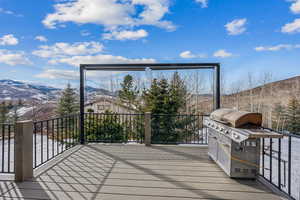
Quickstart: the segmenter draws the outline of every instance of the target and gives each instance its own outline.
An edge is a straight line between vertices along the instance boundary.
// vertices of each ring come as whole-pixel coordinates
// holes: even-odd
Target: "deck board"
[[[214,163],[207,157],[207,148],[202,146],[187,147],[185,146],[158,146],[146,147],[142,145],[90,144],[81,147],[64,157],[64,153],[60,156],[63,157],[46,170],[40,173],[35,179],[21,183],[13,183],[9,182],[10,188],[3,181],[0,185],[2,194],[0,195],[0,199],[90,199],[113,200],[126,199],[130,200],[145,199],[149,200],[194,199],[214,199],[251,200],[255,199],[266,200],[278,200],[282,198],[272,193],[265,187],[256,181],[231,179]]]

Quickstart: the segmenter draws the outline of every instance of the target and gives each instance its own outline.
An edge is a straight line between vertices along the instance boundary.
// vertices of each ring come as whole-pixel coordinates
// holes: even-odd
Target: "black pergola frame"
[[[126,72],[133,71],[144,71],[148,68],[154,71],[157,70],[177,70],[200,69],[214,69],[214,99],[213,97],[214,105],[214,110],[220,108],[221,95],[220,92],[220,63],[134,63],[132,64],[80,64],[80,123],[79,127],[80,135],[80,143],[83,144],[85,143],[84,122],[84,100],[85,102],[84,95],[85,97],[84,73],[86,71],[122,71]]]

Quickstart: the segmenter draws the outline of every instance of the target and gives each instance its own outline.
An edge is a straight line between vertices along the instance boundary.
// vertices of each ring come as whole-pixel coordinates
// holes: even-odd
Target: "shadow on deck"
[[[61,155],[59,158],[51,161],[36,172],[36,178],[31,181],[15,184],[17,183],[2,182],[0,185],[1,199],[91,199],[112,200],[127,199],[131,200],[144,199],[150,200],[189,199],[208,199],[275,200],[280,198],[272,193],[262,185],[255,181],[247,180],[236,180],[228,178],[217,165],[210,161],[207,155],[207,148],[203,146],[198,147],[170,146],[159,146],[145,147],[144,145],[90,144],[83,146],[78,146]]]

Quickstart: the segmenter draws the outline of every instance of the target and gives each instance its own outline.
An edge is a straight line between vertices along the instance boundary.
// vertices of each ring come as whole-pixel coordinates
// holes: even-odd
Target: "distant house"
[[[106,111],[117,113],[134,113],[136,112],[135,109],[134,109],[127,105],[125,105],[118,100],[117,98],[113,97],[101,97],[89,103],[85,104],[85,112],[89,112],[102,113]]]

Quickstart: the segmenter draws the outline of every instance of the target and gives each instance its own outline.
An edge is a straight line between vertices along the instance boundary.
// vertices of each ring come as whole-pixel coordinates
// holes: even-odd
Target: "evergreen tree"
[[[8,105],[7,106],[8,111],[9,110],[13,108],[14,107],[12,101],[9,101]]]
[[[121,83],[121,88],[122,88],[119,92],[119,98],[125,102],[131,104],[135,101],[138,94],[137,88],[134,86],[133,77],[130,75],[126,75],[124,78],[123,83]]]
[[[18,106],[23,106],[23,102],[22,99],[18,99]]]
[[[285,118],[285,107],[280,104],[281,103],[276,103],[274,107],[272,119],[273,123],[272,122],[273,127],[272,128],[277,131],[281,131],[283,127],[282,126],[283,122]]]
[[[184,80],[181,79],[178,73],[179,72],[175,72],[172,77],[170,87],[170,94],[171,98],[170,103],[174,109],[174,112],[178,112],[181,108],[185,108],[186,104],[187,89],[185,84]]]
[[[172,106],[168,105],[168,104],[170,100],[169,85],[166,79],[162,79],[159,81],[155,78],[152,82],[151,86],[148,90],[144,91],[143,98],[145,102],[145,106],[144,109],[145,111],[149,111],[153,114],[171,114],[174,112],[170,113],[172,109]]]
[[[0,106],[0,123],[5,123],[7,119],[7,115],[9,111],[8,107],[7,106],[5,101],[3,101]]]
[[[186,87],[184,81],[175,72],[170,82],[170,83],[165,79],[158,80],[156,79],[153,80],[151,86],[148,90],[144,91],[143,97],[145,104],[145,111],[150,111],[152,114],[152,140],[154,143],[163,142],[167,142],[174,143],[180,140],[183,133],[179,130],[184,126],[192,122],[190,119],[186,119],[183,115],[182,117],[175,116],[180,113],[180,110],[184,108],[186,103]]]
[[[74,88],[73,87],[72,89],[70,84],[67,84],[67,87],[62,91],[58,104],[57,112],[59,116],[64,116],[76,113],[79,109],[78,102],[78,98]]]
[[[286,124],[287,130],[292,133],[299,134],[300,132],[300,106],[299,101],[295,98],[297,97],[292,97],[289,101],[288,106],[286,112],[286,120],[287,118]]]
[[[16,104],[13,108],[13,112],[12,121],[17,122],[19,118],[18,111],[17,113],[18,109],[18,107]]]
[[[186,104],[186,96],[187,92],[185,83],[180,77],[177,72],[175,72],[169,84],[166,79],[159,80],[155,79],[153,80],[150,88],[143,93],[143,97],[145,104],[145,110],[150,112],[154,114],[178,114],[180,111],[180,109],[184,109]]]

